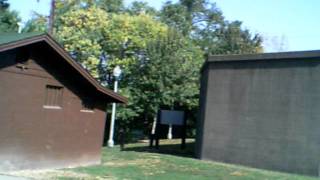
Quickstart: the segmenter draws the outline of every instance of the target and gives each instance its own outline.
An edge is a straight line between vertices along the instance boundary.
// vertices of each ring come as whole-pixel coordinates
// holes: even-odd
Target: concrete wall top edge
[[[203,65],[200,71],[202,73],[207,66],[208,64],[217,63],[221,63],[242,62],[262,61],[273,60],[296,60],[300,59],[307,60],[313,60],[319,58],[320,60],[320,50],[315,50],[311,51],[296,51],[288,52],[270,53],[250,54],[227,55],[209,55]]]
[[[311,58],[319,58],[320,56],[320,50],[315,50],[311,51],[299,51],[285,52],[269,53],[249,54],[228,55],[210,55],[207,60],[206,62],[212,62],[231,61],[239,61],[258,60],[267,60],[271,59],[276,60],[283,59],[292,59]]]

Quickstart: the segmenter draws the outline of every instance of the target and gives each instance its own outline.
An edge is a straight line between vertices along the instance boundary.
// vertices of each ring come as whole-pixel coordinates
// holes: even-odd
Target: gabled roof
[[[45,33],[26,33],[22,34],[12,33],[7,33],[3,34],[0,34],[0,52],[6,51],[12,49],[28,45],[40,42],[45,42],[51,47],[67,62],[78,72],[91,84],[96,88],[96,90],[110,97],[114,102],[127,103],[127,98],[124,97],[116,93],[111,90],[104,87],[94,78],[83,68],[62,48],[59,43],[54,40],[51,36]]]

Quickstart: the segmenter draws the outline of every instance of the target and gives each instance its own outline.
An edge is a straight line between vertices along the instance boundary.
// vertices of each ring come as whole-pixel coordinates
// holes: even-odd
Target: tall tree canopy
[[[149,3],[139,1],[136,1],[132,2],[130,6],[126,9],[126,13],[127,12],[132,15],[137,15],[141,13],[146,14],[148,14],[152,16],[156,16],[158,12],[157,11],[157,10],[152,7],[147,4]]]
[[[106,42],[105,35],[105,27],[108,27],[109,23],[109,18],[106,12],[98,8],[93,7],[93,8],[74,10],[66,12],[63,16],[58,17],[59,25],[55,34],[57,38],[64,46],[66,50],[70,52],[75,59],[80,63],[88,70],[89,70],[94,77],[98,78],[98,67],[101,54],[102,56],[103,50],[104,42]]]
[[[188,36],[208,54],[231,54],[252,53],[261,52],[262,50],[261,44],[262,40],[261,36],[257,34],[252,35],[249,31],[241,27],[241,22],[237,21],[233,22],[226,21],[221,10],[217,8],[216,4],[206,0],[181,0],[174,4],[169,1],[164,5],[161,11],[161,20],[170,26],[176,28],[186,36]]]
[[[200,48],[196,47],[189,39],[183,37],[178,31],[170,29],[164,36],[160,36],[153,40],[149,41],[146,47],[145,54],[139,58],[140,59],[133,64],[133,72],[134,76],[130,79],[131,83],[128,87],[130,93],[130,97],[129,105],[121,111],[120,115],[123,119],[136,118],[134,123],[143,124],[143,122],[150,124],[158,109],[165,107],[171,109],[183,107],[186,110],[192,110],[197,107],[198,103],[199,75],[199,70],[203,62],[203,54]]]
[[[81,63],[96,77],[102,79],[106,74],[99,72],[99,63],[108,63],[107,67],[109,71],[115,64],[120,65],[124,68],[127,76],[131,76],[131,65],[136,59],[136,52],[146,47],[147,42],[155,38],[164,34],[167,28],[164,24],[158,22],[148,15],[142,14],[136,16],[132,16],[127,14],[110,14],[96,6],[92,6],[85,9],[74,10],[66,13],[62,16],[58,17],[59,24],[56,35],[59,40],[70,53]],[[123,49],[124,44],[128,44],[128,46]]]
[[[123,11],[124,9],[124,5],[123,0],[97,0],[97,5],[104,10],[109,13],[119,13]]]
[[[9,8],[10,4],[6,1],[8,0],[0,0],[0,8],[1,10],[5,10]]]
[[[130,124],[135,119],[140,119],[149,123],[155,114],[157,108],[161,106],[175,106],[178,104],[192,109],[197,105],[198,86],[198,71],[203,61],[203,55],[201,50],[197,47],[187,38],[175,30],[169,30],[168,26],[154,19],[153,17],[143,13],[136,15],[108,13],[96,5],[85,8],[81,8],[77,10],[68,11],[58,18],[59,24],[56,35],[68,51],[85,67],[97,78],[103,81],[109,82],[112,77],[110,74],[115,65],[120,65],[124,71],[121,81],[121,93],[129,97],[129,105],[120,109],[118,118]],[[189,88],[181,88],[186,85]]]
[[[106,86],[112,89],[112,68],[119,64],[123,70],[123,75],[120,82],[120,93],[129,98],[129,103],[126,107],[120,106],[117,116],[119,121],[126,124],[133,125],[146,123],[150,125],[158,109],[162,107],[183,109],[193,111],[195,115],[198,107],[199,87],[199,72],[204,59],[204,54],[229,54],[254,53],[262,51],[261,43],[262,39],[258,34],[254,34],[243,28],[240,21],[229,22],[224,18],[221,10],[217,8],[216,3],[211,3],[207,0],[181,0],[176,3],[166,2],[159,12],[145,3],[136,1],[126,8],[123,4],[123,0],[56,0],[55,20],[54,24],[56,37],[77,61],[83,65],[97,79]],[[26,31],[43,30],[43,24],[47,23],[45,17],[37,16],[26,25]]]
[[[8,0],[0,0],[0,32],[18,32],[19,28],[19,27],[18,23],[21,21],[19,17],[17,12],[9,10],[10,5],[9,4],[7,1]]]
[[[45,16],[40,14],[34,13],[33,17],[25,23],[25,25],[22,30],[23,33],[32,32],[46,32],[48,29],[48,18]]]

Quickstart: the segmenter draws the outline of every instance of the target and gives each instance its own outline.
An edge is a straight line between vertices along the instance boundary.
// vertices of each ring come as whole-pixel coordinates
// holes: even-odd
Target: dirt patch
[[[62,177],[75,179],[80,180],[112,180],[115,178],[109,177],[95,177],[84,173],[80,173],[66,170],[28,170],[24,171],[18,171],[7,173],[9,175],[17,176],[21,177],[30,178],[36,180],[53,180],[58,179]]]
[[[245,176],[246,174],[246,173],[239,171],[235,171],[229,174],[232,176]]]
[[[119,160],[115,162],[107,162],[102,164],[106,166],[119,167],[131,165],[139,165],[143,166],[147,165],[149,167],[154,167],[158,164],[162,162],[161,161],[160,159],[136,159],[138,160],[134,160],[124,161],[125,160],[119,161]]]

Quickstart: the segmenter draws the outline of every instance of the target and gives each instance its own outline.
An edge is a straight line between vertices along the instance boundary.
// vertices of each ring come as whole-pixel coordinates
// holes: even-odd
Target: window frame
[[[45,87],[45,95],[43,108],[46,109],[55,109],[57,110],[62,109],[63,103],[63,91],[64,87],[62,86],[50,84],[47,84]],[[51,100],[49,100],[49,96],[51,96]],[[51,95],[48,94],[51,93]],[[53,98],[55,99],[52,99]]]

